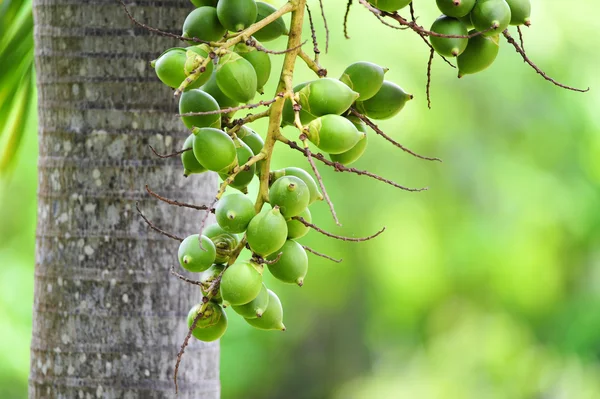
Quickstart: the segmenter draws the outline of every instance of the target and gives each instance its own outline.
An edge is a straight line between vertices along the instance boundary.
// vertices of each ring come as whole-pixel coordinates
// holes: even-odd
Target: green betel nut
[[[368,139],[366,133],[353,148],[347,151],[339,154],[329,154],[330,159],[334,162],[338,162],[344,165],[349,165],[353,163],[359,159],[364,153],[366,149],[368,143]]]
[[[378,120],[388,119],[394,116],[402,110],[407,102],[413,98],[413,96],[407,93],[399,86],[392,82],[384,81],[383,85],[375,96],[363,102],[359,101],[356,102],[356,109],[361,113],[373,119],[380,119]]]
[[[249,167],[238,172],[233,181],[228,185],[234,188],[243,191],[253,179],[256,171],[256,164],[254,164]],[[236,151],[238,162],[238,166],[243,166],[254,155],[251,149],[242,141],[237,138],[234,142],[236,146]],[[219,173],[219,176],[224,180],[229,177],[229,173]]]
[[[357,144],[360,139],[364,136],[364,133],[358,131],[354,124],[344,117],[337,115],[325,115],[314,120],[308,126],[308,139],[320,149],[328,153],[335,154],[342,153],[349,150]]]
[[[206,270],[214,263],[216,256],[216,249],[212,241],[203,235],[201,240],[202,248],[200,246],[199,234],[187,236],[181,243],[178,250],[178,257],[180,265],[185,269],[191,272],[201,272]]]
[[[247,304],[256,298],[260,292],[262,287],[262,267],[250,261],[238,261],[226,269],[222,276],[220,285],[221,295],[224,301],[233,306],[237,306]]]
[[[257,90],[257,75],[251,63],[236,53],[228,53],[220,58],[216,73],[216,82],[221,91],[228,97],[240,103],[246,103],[253,99]]]
[[[220,338],[225,333],[228,324],[227,320],[227,316],[221,306],[210,301],[207,305],[207,309],[203,312],[192,333],[195,338],[201,341],[208,342],[214,341]],[[188,314],[187,320],[188,328],[191,328],[194,320],[198,314],[203,304],[198,304],[192,308]]]
[[[511,19],[511,9],[505,0],[478,0],[471,12],[471,20],[476,30],[483,32],[483,35],[488,36],[493,36],[505,30],[509,26]]]
[[[217,204],[215,211],[217,222],[222,229],[229,233],[241,233],[246,231],[249,223],[256,215],[256,214],[253,202],[246,195],[235,193],[223,197]]]
[[[368,0],[370,4],[383,11],[392,12],[399,10],[405,7],[410,4],[412,0]]]
[[[241,316],[247,319],[251,319],[261,317],[266,310],[269,302],[269,296],[268,291],[266,287],[263,282],[261,290],[257,297],[250,302],[244,305],[232,306],[233,310]]]
[[[185,49],[187,58],[184,67],[185,74],[188,76],[202,66],[205,62],[212,50],[207,44],[201,44],[200,45],[190,46]],[[192,88],[198,88],[207,82],[213,72],[214,66],[212,59],[206,63],[204,72],[195,75],[195,80],[185,89]]]
[[[154,66],[157,77],[166,85],[172,88],[178,88],[188,75],[185,71],[185,67],[187,60],[186,49],[182,48],[171,48],[162,53],[157,59],[152,62]],[[185,88],[187,90],[199,87],[203,84],[203,74],[201,74],[199,78]],[[204,57],[206,56],[199,54]]]
[[[210,268],[205,271],[201,273],[199,280],[201,284],[201,291],[204,296],[209,295],[211,290],[213,295],[210,301],[221,303],[222,301],[221,295],[219,290],[214,290],[215,286],[213,286],[215,280],[219,278],[226,266],[223,265],[213,264]]]
[[[286,221],[288,229],[288,239],[298,239],[304,236],[309,232],[310,228],[301,222],[292,218]],[[302,217],[306,222],[311,223],[312,221],[312,217],[309,209],[307,208],[297,216]]]
[[[459,18],[467,16],[473,8],[477,0],[436,0],[437,5],[440,11],[444,14],[450,17]]]
[[[431,36],[430,39],[432,45],[437,53],[446,57],[455,57],[461,54],[465,50],[468,43],[468,38],[446,38]],[[445,16],[440,16],[433,24],[430,30],[437,33],[447,35],[468,36],[468,30],[464,23],[457,19]]]
[[[240,138],[245,144],[249,146],[252,151],[253,155],[258,155],[261,151],[264,145],[264,141],[260,135],[250,128],[246,126],[241,126],[237,134],[238,138]]]
[[[268,81],[271,73],[271,62],[269,54],[258,50],[254,47],[248,46],[244,43],[239,43],[234,48],[235,52],[252,64],[252,65],[257,76],[257,91],[262,94],[264,86]]]
[[[281,302],[276,294],[272,291],[268,289],[269,299],[266,311],[265,310],[260,318],[245,319],[247,323],[256,328],[264,330],[274,330],[285,331],[285,327],[283,323],[283,311]]]
[[[217,13],[220,23],[229,31],[237,32],[247,28],[248,27],[253,24],[257,16],[257,6],[254,0],[219,0],[217,6]]]
[[[182,31],[182,37],[195,38],[205,41],[216,41],[220,39],[224,36],[226,29],[221,24],[217,16],[217,10],[213,7],[201,7],[192,11],[185,19]],[[194,42],[190,40],[189,44],[194,44]]]
[[[289,99],[285,99],[284,106],[282,112],[282,121],[281,125],[284,126],[295,125],[295,113],[293,109],[292,103]],[[309,123],[317,117],[304,109],[302,109],[299,111],[301,123],[304,125]],[[304,82],[297,85],[293,89],[294,93],[298,93],[301,89],[307,86],[310,82]]]
[[[287,240],[283,247],[271,255],[267,259],[272,260],[279,258],[276,262],[268,264],[268,268],[272,275],[279,280],[286,283],[302,286],[308,270],[308,258],[306,252],[302,246],[293,240]]]
[[[192,174],[198,174],[207,171],[207,169],[199,163],[195,156],[193,152],[193,143],[195,136],[194,134],[190,134],[184,143],[182,150],[186,150],[181,155],[181,159],[184,170],[184,176],[186,177]]]
[[[279,206],[281,213],[285,218],[289,218],[298,215],[307,208],[310,198],[310,193],[308,187],[300,178],[293,176],[285,176],[276,180],[270,188],[269,193],[269,201],[272,206]]]
[[[179,113],[183,114],[214,111],[219,111],[219,105],[215,99],[207,93],[199,89],[191,89],[181,94],[179,102]],[[221,118],[219,114],[214,114],[210,115],[182,116],[181,119],[185,126],[189,129],[193,127],[202,128],[209,127],[218,129],[221,125]]]
[[[288,167],[283,169],[275,171],[272,173],[274,182],[283,176],[295,176],[301,179],[307,186],[309,190],[310,194],[309,205],[318,200],[322,200],[323,197],[316,182],[312,176],[302,168],[294,167]]]
[[[218,129],[210,128],[201,128],[194,131],[195,136],[193,147],[194,154],[199,162],[208,169],[212,171],[218,171],[229,170],[233,168],[237,165],[237,158],[235,145],[232,139],[224,132]]]
[[[222,109],[232,108],[239,105],[240,103],[226,96],[221,90],[218,86],[216,79],[216,71],[213,72],[206,84],[203,85],[200,89],[205,92],[212,96],[217,102],[221,110]],[[226,114],[226,116],[231,117],[236,113],[234,112],[230,112]]]
[[[355,100],[363,101],[372,97],[377,93],[384,81],[384,74],[389,70],[372,63],[363,61],[354,63],[347,67],[339,80],[345,84],[351,89],[359,94],[359,97]]]
[[[254,33],[254,37],[258,40],[265,42],[277,39],[279,37],[288,33],[288,30],[282,17],[279,18]],[[260,1],[256,1],[257,9],[257,16],[255,22],[259,22],[278,10],[270,4]]]
[[[486,69],[493,63],[497,56],[499,51],[499,37],[497,36],[488,37],[481,35],[470,38],[466,49],[457,59],[458,73],[459,78],[467,74],[473,74]],[[474,30],[470,32],[475,32]]]
[[[531,13],[531,4],[530,0],[505,0],[509,7],[511,11],[511,16],[510,25],[524,25],[529,26],[531,25],[531,21],[530,17]]]
[[[237,246],[239,243],[239,237],[234,233],[230,233],[224,230],[219,224],[215,223],[210,225],[203,230],[203,234],[211,240],[215,246],[216,250],[216,254],[215,263],[220,264],[227,262],[232,252]]]
[[[299,98],[299,102],[303,110],[315,116],[321,116],[331,114],[340,115],[350,107],[359,96],[359,94],[339,80],[331,78],[324,78],[312,82],[305,86],[298,92]]]
[[[250,222],[247,229],[246,235],[248,243],[252,251],[261,257],[265,257],[271,254],[281,248],[285,242],[287,237],[287,224],[278,207],[271,209],[266,209],[254,217]]]

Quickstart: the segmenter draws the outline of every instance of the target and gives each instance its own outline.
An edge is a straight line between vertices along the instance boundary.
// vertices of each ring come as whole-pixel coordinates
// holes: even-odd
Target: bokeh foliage
[[[416,96],[398,117],[380,124],[389,135],[421,153],[442,157],[443,164],[415,160],[372,135],[366,155],[356,165],[410,186],[430,186],[426,193],[406,193],[365,178],[321,170],[344,227],[336,228],[324,203],[314,206],[313,219],[332,232],[367,236],[385,224],[388,230],[373,242],[354,244],[329,240],[311,231],[305,244],[345,260],[337,265],[311,256],[311,267],[302,289],[269,280],[284,302],[286,333],[255,331],[238,317],[230,317],[231,328],[222,341],[222,368],[223,398],[478,398],[600,398],[600,189],[600,140],[598,55],[595,49],[595,18],[600,6],[594,2],[533,1],[533,26],[525,32],[527,51],[549,74],[568,84],[593,88],[585,95],[554,88],[526,67],[510,47],[502,43],[500,57],[488,71],[458,80],[454,72],[438,59],[433,66],[432,111],[427,110],[424,89],[428,51],[415,34],[389,30],[378,23],[367,11],[355,5],[350,14],[350,42],[341,36],[342,3],[326,0],[332,39],[329,52],[321,60],[335,78],[351,62],[367,59],[390,68],[389,77]],[[3,178],[0,191],[0,398],[25,397],[33,286],[36,168],[36,113],[30,113],[11,176]],[[280,145],[275,165],[307,164],[302,157]],[[435,4],[416,4],[422,25],[436,17]],[[313,77],[299,62],[296,83]],[[21,59],[2,60],[3,67]],[[318,34],[323,35],[322,23],[317,19]],[[283,49],[283,40],[273,44]]]

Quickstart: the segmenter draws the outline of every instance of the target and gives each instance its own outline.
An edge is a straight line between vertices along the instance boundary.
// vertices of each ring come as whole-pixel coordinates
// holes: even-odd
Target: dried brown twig
[[[306,220],[300,216],[295,216],[291,218],[296,220],[308,227],[313,229],[326,236],[340,240],[344,241],[357,242],[361,242],[368,241],[375,238],[384,232],[387,229],[384,227],[376,233],[370,236],[359,238],[346,237],[337,235],[326,231],[311,223]]]

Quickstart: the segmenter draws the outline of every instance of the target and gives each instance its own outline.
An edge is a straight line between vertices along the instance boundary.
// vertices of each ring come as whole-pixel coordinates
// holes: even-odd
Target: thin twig
[[[301,216],[295,216],[291,218],[296,220],[308,227],[313,229],[326,236],[340,240],[344,241],[359,242],[367,241],[377,237],[387,229],[384,227],[376,233],[370,236],[361,238],[355,238],[340,236],[326,231],[311,223],[307,221]]]
[[[177,115],[181,117],[186,116],[201,116],[208,115],[223,114],[240,110],[245,109],[253,109],[262,106],[269,106],[277,100],[276,98],[271,100],[262,100],[257,103],[251,104],[245,104],[234,107],[229,108],[225,108],[217,110],[198,112],[191,112]],[[283,93],[281,93],[276,96],[283,96]]]
[[[205,205],[196,205],[182,202],[164,197],[151,190],[147,184],[145,188],[148,193],[159,200],[171,205],[182,207],[189,208],[197,210],[208,211],[212,213],[216,212],[214,208],[210,208]]]
[[[315,63],[319,64],[318,63],[320,52],[318,45],[316,33],[315,28],[312,17],[312,14],[309,7],[308,3],[307,2],[306,7],[307,12],[309,19],[309,23],[311,32],[311,36],[313,44],[313,51],[315,55],[314,59]]]
[[[272,265],[278,262],[280,259],[283,253],[281,251],[274,259],[270,260],[258,256],[254,258],[256,261],[256,263],[263,264]]]
[[[517,26],[517,29],[519,36],[520,45],[523,51],[525,52],[524,41],[524,39],[521,28],[520,26]]]
[[[175,276],[177,277],[181,280],[193,285],[197,285],[201,287],[203,287],[203,285],[201,281],[193,280],[186,277],[176,272],[174,266],[171,266],[170,273]]]
[[[430,50],[430,54],[427,66],[427,77],[426,90],[426,94],[428,106],[429,109],[431,109],[431,99],[430,95],[431,81],[431,72],[433,59],[435,54],[435,50],[433,48]]]
[[[442,162],[440,158],[434,157],[428,157],[420,155],[405,147],[401,144],[397,142],[387,135],[374,123],[370,119],[353,108],[350,108],[351,113],[356,116],[368,125],[371,129],[391,143],[395,146],[417,158],[432,161],[437,161]]]
[[[266,49],[266,48],[258,44],[256,41],[252,39],[248,39],[245,43],[249,46],[256,48],[259,51],[275,55],[281,55],[295,50],[302,47],[305,43],[306,45],[307,40],[294,47],[287,49],[278,51]]]
[[[321,10],[321,14],[324,24],[324,26],[326,34],[326,53],[328,52],[329,40],[329,31],[324,9],[323,0],[319,0],[320,10]]]
[[[350,9],[353,3],[353,0],[348,0],[346,7],[345,16],[344,14],[343,29],[344,36],[346,39],[350,39],[349,35],[348,34],[347,25]]]
[[[177,377],[179,366],[181,362],[182,357],[188,344],[194,329],[195,329],[199,321],[203,316],[203,311],[207,309],[205,309],[202,311],[197,313],[193,321],[183,342],[177,355],[177,359],[174,372],[175,393],[178,394],[178,386]]]
[[[187,148],[177,152],[168,154],[160,154],[150,145],[148,145],[151,150],[154,154],[160,158],[164,159],[178,156],[184,153],[185,152],[192,150],[192,148]]]
[[[136,208],[138,212],[140,215],[150,228],[161,234],[173,239],[182,242],[183,238],[177,236],[169,233],[155,226],[142,212],[139,207],[139,202],[136,202]]]
[[[245,117],[232,120],[224,123],[224,126],[228,128],[228,132],[230,135],[237,132],[240,128],[242,126],[248,123],[250,123],[262,118],[268,117],[270,112],[270,108],[266,110],[256,114],[249,114]]]
[[[303,248],[307,251],[317,256],[327,259],[336,263],[341,263],[343,259],[336,259],[325,254],[318,252],[315,250],[307,246],[304,246],[303,244]]]
[[[590,90],[590,88],[584,89],[575,88],[570,86],[565,85],[555,80],[550,77],[544,72],[535,64],[530,60],[525,52],[518,44],[506,29],[503,34],[509,43],[512,44],[515,49],[521,56],[525,62],[529,65],[540,75],[546,80],[550,82],[559,87],[569,90],[579,92],[586,92]]]

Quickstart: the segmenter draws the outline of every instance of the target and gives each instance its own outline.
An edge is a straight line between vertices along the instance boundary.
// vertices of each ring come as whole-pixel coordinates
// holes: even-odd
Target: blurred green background
[[[590,93],[580,94],[558,89],[536,75],[504,41],[496,64],[483,73],[458,80],[455,72],[437,58],[433,66],[432,110],[427,110],[424,92],[428,50],[415,34],[387,29],[358,4],[350,10],[350,41],[344,40],[341,27],[345,1],[325,1],[331,35],[330,51],[321,61],[334,78],[351,62],[365,59],[391,68],[386,76],[416,96],[399,116],[379,124],[388,134],[418,152],[443,158],[443,164],[414,159],[371,134],[366,155],[355,165],[413,187],[429,186],[427,193],[407,193],[363,177],[320,169],[344,227],[335,226],[324,203],[312,206],[313,218],[324,228],[345,235],[368,235],[385,225],[388,231],[372,242],[355,244],[331,240],[311,231],[303,243],[345,261],[339,265],[310,255],[310,271],[302,289],[268,280],[284,304],[286,333],[256,331],[231,314],[231,327],[221,342],[223,398],[420,398],[512,398],[600,398],[600,104],[596,21],[600,5],[590,0],[575,2],[533,0],[533,26],[525,31],[526,47],[531,57],[552,76],[570,85],[593,88]],[[18,125],[20,144],[0,180],[0,398],[26,397],[33,285],[36,198],[36,115],[25,112]],[[23,57],[2,57],[0,71],[0,96],[19,75],[6,72]],[[277,151],[275,166],[307,165],[302,157],[282,146]],[[416,1],[420,23],[428,26],[437,15],[434,1]],[[314,78],[299,62],[295,83]],[[0,135],[0,155],[12,149],[8,133]],[[324,33],[316,2],[311,2],[320,38]],[[35,109],[34,97],[23,104],[24,109]],[[285,45],[282,39],[269,47],[280,49]],[[264,135],[264,124],[254,127]],[[293,129],[284,132],[295,139]]]

